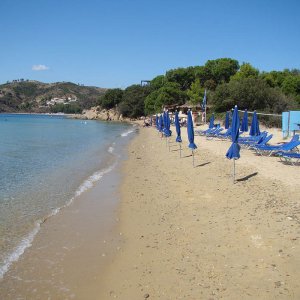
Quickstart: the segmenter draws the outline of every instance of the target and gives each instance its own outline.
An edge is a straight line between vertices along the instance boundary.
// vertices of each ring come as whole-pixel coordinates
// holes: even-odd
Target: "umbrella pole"
[[[193,168],[194,166],[194,151],[192,149],[193,162]]]
[[[181,157],[181,143],[179,143],[180,147],[180,159]]]
[[[233,159],[233,185],[235,182],[235,159]]]

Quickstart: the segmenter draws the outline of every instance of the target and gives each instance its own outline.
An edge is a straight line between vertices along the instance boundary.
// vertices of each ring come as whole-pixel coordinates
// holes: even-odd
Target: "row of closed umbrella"
[[[259,123],[258,120],[256,111],[254,111],[252,119],[251,124],[249,135],[254,136],[260,135]],[[240,127],[239,127],[242,132],[248,132],[249,128],[248,127],[248,111],[246,110],[245,109],[242,120],[240,123]],[[230,114],[227,110],[225,117],[225,125],[224,123],[225,129],[229,129],[230,125]],[[212,114],[209,124],[209,128],[213,128],[214,126],[214,114]],[[232,120],[233,118],[233,113],[232,115]]]
[[[164,131],[163,132],[166,136],[170,136],[171,135],[170,130],[170,120],[168,112],[164,112],[161,116],[156,118],[157,122],[157,127],[160,126],[160,131]],[[254,136],[256,136],[260,134],[259,124],[256,111],[253,114],[250,130],[249,135]],[[243,116],[241,124],[240,122],[240,127],[239,127],[242,132],[248,132],[248,114],[247,110],[245,110]],[[230,126],[230,118],[228,110],[226,113],[225,120],[225,129],[228,129]],[[209,124],[209,128],[213,128],[214,126],[214,114],[212,114]],[[176,115],[177,117],[177,121],[179,125],[179,121],[178,112],[176,112],[175,115],[175,123],[176,121]],[[192,118],[190,110],[188,113],[188,120]]]
[[[168,111],[164,111],[160,116],[156,115],[156,127],[158,131],[162,133],[166,137],[170,137],[172,133],[170,129],[170,119]],[[187,116],[187,130],[189,143],[188,147],[192,150],[193,162],[193,166],[194,164],[194,151],[197,147],[195,143],[194,142],[194,132],[192,116],[191,111],[188,111]],[[181,141],[182,143],[181,135],[181,131],[179,119],[178,112],[175,112],[175,123],[176,131],[177,135],[176,140],[177,143],[180,143],[180,158],[181,156]]]
[[[158,115],[156,115],[156,127],[159,132],[161,132],[167,137],[171,136],[172,131],[171,133],[170,126],[171,122],[170,120],[169,113],[165,111],[165,112],[158,117]]]
[[[231,129],[231,137],[232,143],[227,152],[226,157],[233,160],[233,183],[235,180],[235,160],[240,159],[240,147],[238,141],[240,131],[248,131],[248,113],[246,109],[243,116],[242,122],[241,124],[238,112],[238,108],[239,107],[235,106],[232,116]],[[157,129],[161,132],[167,137],[171,136],[170,123],[169,113],[166,110],[160,117],[156,116],[156,125]],[[194,167],[194,150],[198,148],[194,142],[194,130],[193,125],[192,114],[190,109],[187,114],[187,131],[189,143],[188,147],[192,150],[193,162]],[[254,112],[251,125],[250,134],[252,136],[260,134],[259,125],[256,112]],[[176,139],[180,146],[180,157],[181,155],[181,131],[179,119],[178,112],[175,112],[175,124],[177,136]],[[229,114],[227,111],[225,119],[225,127],[229,128]],[[209,126],[211,129],[214,125],[214,116],[212,115]]]

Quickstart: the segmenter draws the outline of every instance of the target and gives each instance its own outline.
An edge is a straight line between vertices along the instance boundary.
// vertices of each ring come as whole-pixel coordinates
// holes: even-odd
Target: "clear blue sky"
[[[223,57],[235,58],[240,62],[249,62],[261,71],[282,70],[286,68],[300,68],[300,0],[206,0],[151,0],[147,1],[137,0],[0,0],[0,26],[1,30],[0,41],[0,83],[19,78],[39,80],[45,82],[68,81],[107,88],[118,87],[124,88],[143,79],[151,79],[173,68],[202,65],[208,60]]]

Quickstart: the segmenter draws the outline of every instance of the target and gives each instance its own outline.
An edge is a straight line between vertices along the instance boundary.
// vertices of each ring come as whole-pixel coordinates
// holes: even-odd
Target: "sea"
[[[63,115],[0,114],[0,280],[10,268],[21,256],[32,243],[44,222],[59,213],[62,209],[71,205],[73,201],[83,193],[90,189],[107,174],[114,169],[126,145],[134,135],[136,129],[132,124],[105,122],[91,120],[80,120],[68,118]]]

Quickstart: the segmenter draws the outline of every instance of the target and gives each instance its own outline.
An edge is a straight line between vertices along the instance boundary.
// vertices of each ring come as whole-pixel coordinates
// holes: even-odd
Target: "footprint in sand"
[[[263,244],[263,240],[261,235],[257,234],[259,235],[251,235],[251,240],[254,245],[256,248],[260,248]]]
[[[212,195],[207,193],[203,193],[201,196],[201,198],[202,198],[206,200],[212,200],[213,199]]]

